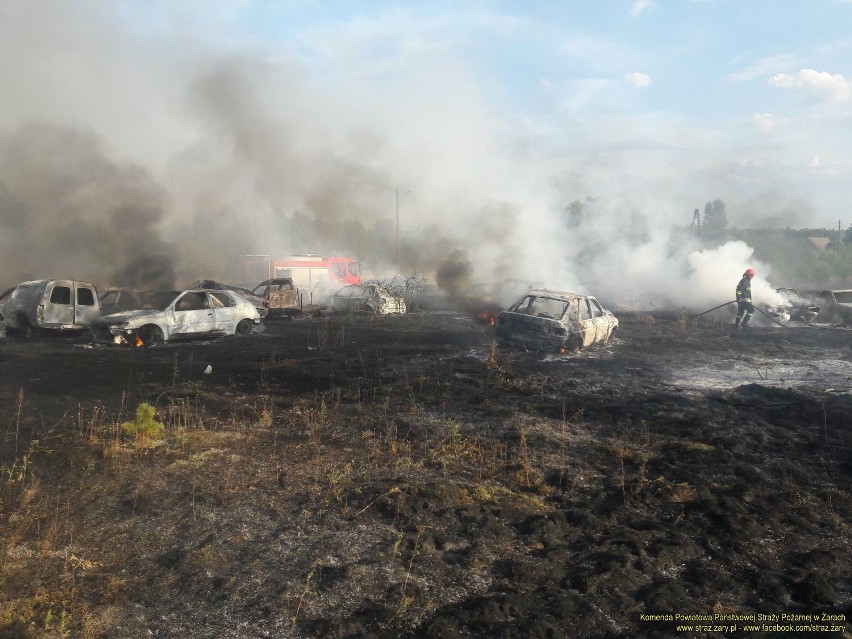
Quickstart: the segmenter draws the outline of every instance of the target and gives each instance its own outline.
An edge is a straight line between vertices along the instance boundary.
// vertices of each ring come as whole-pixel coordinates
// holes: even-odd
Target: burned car
[[[265,298],[257,295],[252,291],[244,287],[225,284],[211,280],[199,280],[189,285],[188,289],[202,290],[225,290],[239,295],[250,302],[256,307],[261,318],[266,318],[268,311],[268,307]]]
[[[250,333],[255,325],[260,323],[260,316],[253,304],[234,292],[219,290],[189,290],[148,294],[145,300],[146,308],[105,315],[93,321],[91,327],[95,341],[138,346],[149,346],[163,342],[180,339]]]
[[[595,297],[576,293],[547,289],[533,289],[526,293],[506,310],[498,314],[495,324],[497,341],[501,346],[514,345],[542,351],[556,352],[575,351],[595,344],[608,342],[619,327],[619,321],[611,312],[603,308]]]
[[[379,314],[406,314],[406,303],[402,296],[393,294],[384,287],[377,284],[362,284],[360,285],[347,285],[340,289],[329,298],[328,308],[333,313],[360,312]]]
[[[812,322],[820,312],[821,308],[811,300],[807,299],[797,291],[791,288],[777,288],[776,291],[782,298],[782,303],[772,305],[768,304],[763,306],[763,310],[771,317],[780,323],[785,323],[790,320],[808,322]]]
[[[6,336],[6,326],[5,321],[3,317],[3,311],[5,304],[6,300],[11,293],[16,287],[12,287],[0,293],[0,339],[4,339]]]
[[[838,321],[845,323],[852,323],[852,289],[845,290],[824,290],[804,291],[803,295],[816,301],[820,302],[822,310],[821,314]]]
[[[283,277],[265,280],[252,289],[252,294],[264,300],[270,317],[278,317],[291,318],[304,313],[318,313],[326,309],[326,305],[313,304],[314,296],[310,291],[301,291],[292,278]]]
[[[148,293],[131,289],[107,289],[100,295],[101,315],[107,315],[122,311],[136,310],[145,308],[145,298]]]
[[[97,288],[92,283],[76,280],[52,279],[27,281],[3,293],[2,311],[8,331],[27,337],[45,331],[79,332],[87,328],[92,320],[101,313]]]

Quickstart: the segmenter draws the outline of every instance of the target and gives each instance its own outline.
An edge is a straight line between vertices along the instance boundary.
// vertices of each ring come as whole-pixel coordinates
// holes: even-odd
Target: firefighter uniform
[[[736,300],[738,304],[736,320],[736,326],[746,327],[754,313],[754,308],[752,304],[751,283],[751,279],[753,276],[754,272],[750,268],[743,276],[736,288]]]

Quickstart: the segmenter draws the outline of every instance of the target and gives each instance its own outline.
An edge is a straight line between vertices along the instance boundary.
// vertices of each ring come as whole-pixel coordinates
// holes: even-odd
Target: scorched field
[[[569,356],[498,350],[488,325],[456,313],[418,313],[396,317],[325,317],[273,322],[249,336],[144,348],[94,346],[85,338],[8,339],[0,345],[3,450],[0,637],[176,638],[325,637],[544,638],[780,636],[849,637],[852,593],[852,331],[828,327],[756,328],[733,337],[727,324],[685,317],[622,314],[620,332],[611,344]],[[733,619],[777,615],[774,628],[797,625],[796,634],[733,628]],[[801,618],[819,613],[835,631],[806,630]],[[677,631],[675,619],[717,619],[718,624]]]

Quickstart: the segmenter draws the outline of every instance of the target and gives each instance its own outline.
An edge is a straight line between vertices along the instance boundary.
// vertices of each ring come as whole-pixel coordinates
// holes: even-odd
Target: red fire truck
[[[310,290],[333,289],[342,284],[361,284],[360,264],[352,258],[344,257],[323,257],[316,254],[306,254],[281,257],[269,255],[244,255],[247,279],[291,278],[297,286]]]

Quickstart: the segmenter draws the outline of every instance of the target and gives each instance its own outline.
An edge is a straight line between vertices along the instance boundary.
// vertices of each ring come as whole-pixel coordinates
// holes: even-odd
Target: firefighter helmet
[[[754,269],[750,268],[749,268],[745,271],[744,275],[748,276],[749,278],[753,278],[755,274],[755,273]]]

